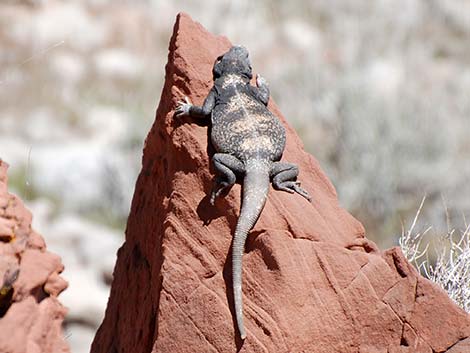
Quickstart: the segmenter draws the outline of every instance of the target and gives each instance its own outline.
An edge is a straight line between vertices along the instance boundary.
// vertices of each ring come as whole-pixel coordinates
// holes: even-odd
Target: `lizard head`
[[[228,74],[241,76],[247,79],[247,83],[252,77],[252,70],[248,51],[245,47],[241,46],[232,46],[229,51],[225,53],[217,58],[213,68],[213,76],[214,80],[218,78]]]

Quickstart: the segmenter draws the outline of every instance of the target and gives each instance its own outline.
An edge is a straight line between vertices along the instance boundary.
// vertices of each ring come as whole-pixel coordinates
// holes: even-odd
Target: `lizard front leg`
[[[223,153],[215,153],[212,159],[217,175],[215,179],[215,185],[214,185],[211,193],[210,202],[213,205],[215,202],[215,198],[219,196],[224,190],[230,187],[235,184],[237,175],[243,175],[245,172],[245,167],[243,163],[239,159],[232,155]]]
[[[281,162],[274,162],[271,169],[270,174],[271,179],[272,177],[272,183],[273,187],[277,190],[282,190],[291,193],[295,192],[299,194],[305,198],[309,201],[311,201],[311,197],[307,191],[300,187],[300,182],[296,181],[299,171],[297,165],[291,163]]]
[[[178,101],[178,104],[175,110],[175,113],[177,117],[183,116],[200,117],[202,118],[210,116],[211,112],[215,105],[215,100],[216,94],[214,88],[212,88],[201,107],[192,104],[188,97],[185,97],[185,101]]]
[[[268,85],[266,81],[262,76],[258,74],[256,77],[257,89],[257,93],[258,99],[265,105],[269,104],[268,103],[270,94]]]

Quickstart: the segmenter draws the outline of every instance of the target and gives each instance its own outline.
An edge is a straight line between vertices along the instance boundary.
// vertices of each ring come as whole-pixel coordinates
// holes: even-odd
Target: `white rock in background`
[[[41,49],[46,49],[51,47],[49,46],[60,45],[63,41],[68,46],[81,50],[89,50],[104,44],[108,37],[109,31],[106,21],[101,21],[93,17],[85,8],[82,4],[74,2],[54,2],[41,7],[32,18],[32,29],[35,35],[35,41]]]
[[[60,144],[70,139],[72,135],[70,128],[65,120],[56,116],[56,112],[49,106],[39,106],[34,109],[25,117],[20,118],[26,120],[24,125],[23,132],[31,146],[33,152],[35,148],[35,143],[41,144],[47,142],[56,141],[56,143]]]
[[[321,50],[321,36],[318,32],[315,27],[310,24],[303,21],[297,20],[292,19],[285,22],[282,27],[284,35],[286,36],[287,41],[298,49],[315,53],[320,54]]]
[[[0,87],[2,90],[9,89],[16,89],[22,85],[28,78],[22,70],[17,67],[11,65],[7,67],[1,67],[0,70],[2,70],[0,73]],[[3,58],[0,58],[0,62],[4,60]]]
[[[53,238],[51,241],[55,244],[61,241],[66,243],[63,245],[72,246],[74,251],[80,258],[80,265],[93,267],[95,270],[100,269],[106,271],[106,274],[112,273],[116,257],[116,253],[123,240],[123,235],[107,227],[87,221],[70,213],[69,215],[63,215],[53,222],[50,226],[48,230]],[[106,268],[103,264],[112,264]],[[48,236],[47,240],[51,239]],[[64,263],[67,266],[66,260]]]
[[[60,199],[65,211],[85,212],[89,210],[94,210],[98,207],[105,209],[109,208],[110,212],[119,216],[127,216],[134,186],[137,170],[131,161],[122,153],[118,154],[114,153],[116,147],[110,146],[103,146],[103,144],[85,140],[75,140],[74,142],[64,143],[60,146],[54,143],[38,145],[34,147],[31,153],[31,180],[33,188],[44,195]]]
[[[386,58],[382,59],[378,59],[372,62],[366,67],[366,71],[364,77],[367,81],[367,86],[370,93],[383,98],[395,98],[405,78],[403,66],[399,62]]]
[[[0,126],[0,158],[10,165],[9,169],[8,174],[13,176],[20,168],[27,168],[28,155],[30,151],[30,145],[29,145],[21,139],[13,136],[9,136]],[[1,116],[0,119],[1,122]]]
[[[48,199],[42,198],[28,203],[28,207],[34,215],[33,220],[33,228],[43,235],[50,250],[62,256],[65,269],[78,267],[84,269],[92,268],[96,273],[95,277],[111,276],[116,258],[117,251],[123,241],[123,234],[120,232],[101,225],[86,220],[72,213],[55,215],[54,205]]]
[[[115,48],[103,50],[94,56],[94,60],[97,71],[104,76],[123,79],[131,79],[135,78],[142,73],[144,68],[142,60],[125,49]]]
[[[81,1],[81,2],[93,7],[99,7],[108,5],[113,3],[114,0],[78,0]]]
[[[92,106],[86,115],[83,120],[83,124],[88,131],[90,139],[102,144],[115,143],[123,141],[127,138],[128,128],[127,124],[131,120],[127,114],[118,108],[111,106]]]
[[[96,272],[91,268],[87,269],[79,267],[66,266],[62,276],[69,282],[69,286],[60,296],[60,300],[68,309],[66,321],[72,321],[85,322],[90,326],[97,328],[101,323],[104,317],[105,310],[109,295],[109,288],[96,277]]]
[[[27,207],[31,212],[33,214],[32,227],[42,235],[46,240],[46,244],[49,245],[47,240],[53,240],[54,236],[49,232],[54,212],[54,206],[53,202],[49,199],[42,197],[36,199],[32,201],[25,200]]]
[[[30,150],[30,181],[33,188],[40,193],[60,200],[66,211],[81,211],[101,209],[110,209],[110,216],[126,217],[128,213],[135,181],[138,171],[134,155],[127,156],[122,147],[129,136],[128,124],[130,119],[124,111],[109,106],[93,106],[81,117],[79,129],[73,130],[61,119],[53,115],[46,109],[38,108],[28,115],[25,127],[25,132],[31,147],[25,146],[22,156],[26,161]],[[9,154],[3,157],[8,160]],[[77,135],[84,136],[77,139]]]
[[[100,179],[100,161],[102,153],[100,146],[92,146],[88,145],[85,149],[83,143],[68,143],[59,148],[56,144],[40,145],[32,151],[32,157],[33,171],[32,175],[34,187],[42,193],[49,195],[60,195],[63,200],[63,204],[68,208],[74,208],[81,204],[85,207],[91,200],[95,200],[101,189],[96,181]]]
[[[61,79],[64,84],[71,85],[75,84],[83,78],[86,73],[86,67],[84,62],[81,56],[75,54],[70,52],[59,52],[61,53],[56,53],[51,57],[50,64],[52,71]]]
[[[96,329],[86,326],[82,324],[75,324],[71,323],[66,325],[64,335],[66,340],[72,349],[72,353],[89,353],[96,331]]]

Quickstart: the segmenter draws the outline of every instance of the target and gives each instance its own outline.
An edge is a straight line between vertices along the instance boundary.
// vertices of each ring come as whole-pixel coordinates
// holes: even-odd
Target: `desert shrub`
[[[406,258],[418,269],[421,274],[437,284],[446,291],[451,299],[466,311],[470,313],[470,227],[465,223],[465,227],[462,231],[457,231],[449,226],[448,231],[437,236],[434,240],[434,244],[431,247],[429,241],[424,246],[423,241],[426,234],[430,233],[431,227],[427,227],[422,231],[415,230],[417,221],[422,209],[425,200],[424,197],[410,227],[406,232],[403,228],[399,241],[400,246]],[[431,248],[434,248],[434,254],[431,253]]]

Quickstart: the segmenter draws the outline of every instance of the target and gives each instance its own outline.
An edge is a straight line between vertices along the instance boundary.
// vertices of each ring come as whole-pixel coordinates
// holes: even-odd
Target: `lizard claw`
[[[292,194],[297,193],[306,199],[310,202],[311,202],[311,197],[307,191],[300,186],[300,182],[298,181],[286,181],[276,187],[277,189],[285,191]]]
[[[217,181],[217,179],[216,178],[216,183],[213,187],[211,193],[210,200],[209,198],[209,203],[213,206],[215,205],[215,201],[227,188],[231,186],[232,185],[225,181]]]
[[[258,87],[262,86],[266,86],[267,84],[266,80],[261,75],[257,74],[256,77],[256,83]]]
[[[293,186],[293,190],[298,193],[298,194],[302,196],[310,202],[312,201],[311,197],[307,191],[301,187],[300,186],[300,182],[296,182]]]
[[[193,106],[191,102],[188,97],[185,97],[185,101],[178,101],[177,104],[175,111],[177,117],[189,115],[190,109]]]
[[[209,200],[210,205],[213,206],[215,205],[215,200],[216,196],[215,193],[212,193]]]

